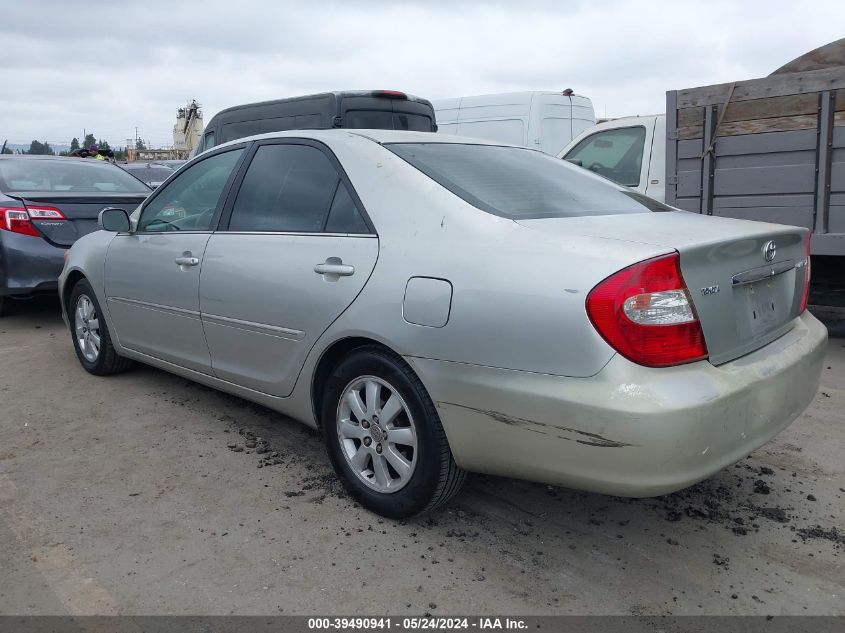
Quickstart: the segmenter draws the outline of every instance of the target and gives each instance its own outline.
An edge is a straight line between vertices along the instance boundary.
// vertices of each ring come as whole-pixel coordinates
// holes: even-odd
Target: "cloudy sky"
[[[170,145],[176,109],[193,97],[203,104],[206,121],[218,110],[235,104],[328,90],[394,88],[432,99],[495,92],[570,88],[592,99],[598,117],[663,112],[666,90],[763,76],[802,53],[843,36],[845,1],[814,0],[810,9],[795,1],[738,1],[530,0],[526,2],[458,0],[400,1],[358,0],[301,2],[236,0],[112,2],[82,1],[2,0],[0,78],[0,142],[27,143],[34,138],[62,144],[86,130],[119,146],[139,128],[139,135],[157,145]]]

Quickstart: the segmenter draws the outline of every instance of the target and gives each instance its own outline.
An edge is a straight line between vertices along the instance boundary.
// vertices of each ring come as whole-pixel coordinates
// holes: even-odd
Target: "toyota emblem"
[[[768,241],[763,248],[763,252],[765,261],[770,262],[775,258],[776,252],[776,246],[774,241]]]

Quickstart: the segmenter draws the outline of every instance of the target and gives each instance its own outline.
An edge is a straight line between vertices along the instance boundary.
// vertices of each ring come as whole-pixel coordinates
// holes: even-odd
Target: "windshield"
[[[70,192],[101,193],[139,193],[148,194],[150,190],[147,186],[115,165],[89,159],[68,158],[52,160],[27,159],[17,160],[0,160],[0,189],[6,192]]]
[[[475,207],[492,214],[513,219],[567,217],[668,211],[672,208],[650,200],[646,203],[630,191],[587,173],[575,166],[537,151],[513,147],[442,143],[392,143],[384,146],[450,191]]]

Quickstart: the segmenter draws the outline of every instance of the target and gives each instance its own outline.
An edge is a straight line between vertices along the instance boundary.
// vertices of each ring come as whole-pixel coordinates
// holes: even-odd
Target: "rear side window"
[[[639,185],[646,131],[642,125],[631,127],[600,131],[584,139],[564,157],[568,160],[577,159],[583,167],[625,186],[635,187]]]
[[[67,158],[65,159],[26,159],[0,160],[0,190],[7,192],[62,192],[97,193],[104,192],[149,194],[150,190],[147,186],[115,165],[91,159]]]
[[[340,182],[331,207],[329,217],[326,226],[326,231],[332,233],[366,234],[370,232],[368,227],[361,216],[347,188],[343,182]]]
[[[321,232],[326,229],[335,232],[361,232],[355,218],[366,228],[337,171],[327,156],[320,150],[310,146],[290,144],[272,144],[259,147],[246,173],[234,204],[229,225],[230,231],[309,232]]]
[[[653,209],[670,210],[662,205],[656,207],[644,205],[624,189],[585,173],[575,166],[537,151],[513,147],[442,143],[393,143],[384,146],[450,191],[475,207],[492,214],[514,219],[603,215],[646,212]]]

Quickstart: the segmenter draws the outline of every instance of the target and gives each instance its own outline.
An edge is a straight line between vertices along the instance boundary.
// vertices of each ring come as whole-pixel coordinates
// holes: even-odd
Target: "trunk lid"
[[[146,194],[131,194],[63,193],[59,194],[53,193],[17,192],[9,195],[22,201],[27,208],[40,206],[56,208],[65,216],[66,220],[33,219],[33,223],[48,241],[56,246],[69,247],[79,238],[98,229],[97,223],[99,212],[109,206],[123,208],[130,213],[146,198]]]
[[[682,272],[703,329],[711,363],[722,364],[758,349],[787,332],[800,312],[805,280],[807,230],[797,227],[725,218],[717,218],[682,212],[657,213],[521,220],[518,224],[547,233],[559,233],[566,236],[579,235],[654,245],[679,252]],[[772,244],[775,249],[770,261],[765,253],[771,254]]]

